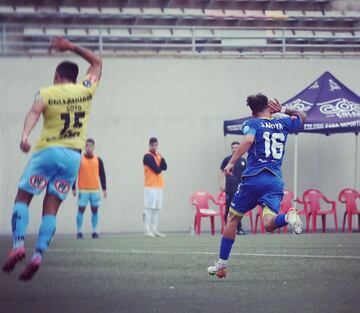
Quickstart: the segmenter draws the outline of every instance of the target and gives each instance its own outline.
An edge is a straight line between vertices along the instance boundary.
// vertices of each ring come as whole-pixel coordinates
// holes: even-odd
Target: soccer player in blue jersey
[[[266,231],[271,232],[290,223],[295,234],[302,233],[302,222],[295,208],[290,209],[287,214],[278,214],[283,195],[284,184],[282,178],[281,167],[288,133],[297,131],[305,120],[307,116],[303,112],[282,107],[277,100],[269,101],[265,95],[258,94],[247,97],[247,105],[251,108],[253,117],[245,122],[243,126],[244,140],[233,156],[224,170],[226,175],[231,175],[234,165],[241,156],[248,152],[247,166],[243,173],[241,182],[231,204],[228,221],[221,240],[219,260],[212,266],[208,267],[208,273],[212,276],[216,275],[219,279],[226,276],[227,262],[235,239],[238,224],[246,213],[261,204],[263,210],[262,217]],[[280,112],[290,116],[282,118],[273,118],[273,114]]]

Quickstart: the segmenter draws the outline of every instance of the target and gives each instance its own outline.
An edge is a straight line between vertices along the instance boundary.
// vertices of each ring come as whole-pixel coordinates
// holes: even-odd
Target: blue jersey
[[[285,145],[287,138],[288,132],[295,132],[301,127],[301,119],[297,116],[278,119],[278,118],[269,119],[263,118],[253,118],[246,121],[243,127],[243,132],[246,136],[250,134],[255,136],[255,139],[252,145],[248,151],[247,166],[242,176],[253,176],[266,169],[281,178],[282,178],[281,166],[285,151]]]

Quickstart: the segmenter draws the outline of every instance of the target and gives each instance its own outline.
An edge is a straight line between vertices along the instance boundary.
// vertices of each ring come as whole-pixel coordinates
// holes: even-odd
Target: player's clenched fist
[[[61,52],[63,52],[71,49],[72,45],[71,42],[61,37],[56,37],[51,40],[51,47]]]
[[[224,174],[227,176],[231,176],[233,171],[234,165],[235,164],[229,163],[228,163],[226,167],[224,169]]]

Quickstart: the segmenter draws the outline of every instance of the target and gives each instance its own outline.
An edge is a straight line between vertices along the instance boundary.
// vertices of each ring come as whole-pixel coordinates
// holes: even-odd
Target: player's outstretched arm
[[[25,153],[29,152],[31,148],[31,146],[28,140],[29,137],[31,132],[35,126],[39,119],[42,113],[45,108],[45,103],[41,100],[35,100],[31,108],[27,114],[25,120],[20,145],[20,149]]]
[[[300,117],[302,123],[304,123],[306,119],[306,113],[305,113],[301,111],[287,108],[284,111],[283,108],[277,99],[273,99],[275,100],[270,100],[268,104],[272,114],[280,112],[284,113],[290,116],[299,116],[299,119]]]
[[[76,45],[69,41],[61,37],[55,37],[51,42],[51,46],[55,49],[61,52],[67,51],[71,51],[75,53],[85,59],[90,65],[90,66],[87,72],[88,74],[95,75],[99,80],[102,72],[102,65],[103,63],[101,57],[90,50]]]
[[[255,137],[255,136],[250,134],[244,136],[244,140],[241,143],[239,147],[235,152],[227,165],[224,169],[224,172],[226,176],[232,175],[232,171],[235,164],[250,148],[254,141]]]

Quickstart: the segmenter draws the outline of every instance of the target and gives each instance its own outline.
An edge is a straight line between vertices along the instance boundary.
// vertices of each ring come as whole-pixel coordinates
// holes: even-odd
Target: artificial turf
[[[264,312],[269,313],[292,312],[327,312],[360,312],[360,234],[331,234],[277,235],[256,235],[238,236],[229,264],[228,276],[221,280],[207,275],[206,268],[216,260],[220,237],[206,234],[197,237],[184,234],[171,234],[166,238],[145,238],[139,235],[109,235],[96,239],[77,240],[69,236],[56,236],[46,255],[42,267],[31,282],[25,283],[18,280],[17,276],[24,266],[23,261],[12,274],[0,273],[0,313],[20,312],[27,313],[74,312],[78,313],[107,312],[141,313],[154,312],[174,313],[187,312],[222,312]],[[10,238],[0,236],[0,260],[4,260],[10,246]],[[28,252],[32,250],[35,238],[31,237],[27,240]]]

